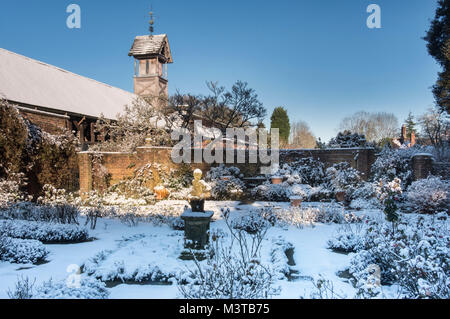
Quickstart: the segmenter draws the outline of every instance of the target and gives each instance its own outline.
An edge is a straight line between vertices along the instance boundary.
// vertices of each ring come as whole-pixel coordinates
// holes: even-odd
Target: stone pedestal
[[[185,229],[185,248],[196,249],[204,249],[209,242],[209,232],[211,217],[215,214],[211,211],[199,212],[194,212],[190,209],[186,209],[181,217],[185,224],[184,231]]]

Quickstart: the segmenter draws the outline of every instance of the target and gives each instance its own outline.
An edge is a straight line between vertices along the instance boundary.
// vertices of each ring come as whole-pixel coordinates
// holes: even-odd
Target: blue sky
[[[170,94],[177,89],[185,93],[207,93],[205,82],[211,80],[229,87],[237,80],[247,81],[257,92],[269,113],[278,105],[287,108],[291,121],[304,120],[309,124],[314,134],[326,140],[335,135],[341,118],[360,110],[393,112],[402,123],[409,111],[419,115],[434,103],[430,88],[435,81],[439,68],[427,52],[423,37],[436,8],[436,0],[303,0],[279,1],[233,0],[222,1],[202,0],[158,0],[148,1],[64,0],[22,1],[2,0],[0,4],[0,47],[64,68],[73,72],[131,91],[133,87],[134,64],[127,54],[135,36],[148,33],[149,8],[152,3],[156,16],[155,33],[168,33],[174,61],[168,70]],[[68,29],[66,8],[70,3],[81,5],[82,29]],[[368,29],[366,8],[373,2],[381,7],[382,29]]]

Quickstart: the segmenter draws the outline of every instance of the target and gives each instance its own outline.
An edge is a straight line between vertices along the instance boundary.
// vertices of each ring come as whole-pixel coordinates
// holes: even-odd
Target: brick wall
[[[107,152],[99,153],[102,157],[102,163],[106,168],[111,176],[111,185],[115,184],[121,180],[133,176],[133,172],[137,169],[149,163],[155,163],[160,164],[162,169],[177,169],[178,165],[173,162],[171,158],[171,154],[172,148],[166,147],[141,147],[134,153],[115,153]],[[301,158],[312,157],[321,161],[328,167],[336,163],[343,162],[347,162],[362,173],[363,178],[367,179],[369,175],[371,166],[375,159],[374,149],[355,148],[353,149],[313,150],[280,150],[280,163],[289,162]],[[87,192],[92,189],[92,158],[95,153],[89,152],[81,152],[79,156],[80,180],[80,189],[81,193]],[[242,173],[247,177],[258,175],[262,163],[248,164],[248,151],[245,156],[247,164],[231,164],[240,168]],[[211,166],[218,164],[196,163],[191,164],[192,169],[199,168],[205,172],[209,170]],[[156,176],[158,172],[154,172]]]
[[[20,113],[32,123],[36,125],[46,132],[52,134],[60,134],[62,129],[68,128],[68,123],[69,117],[49,114],[44,112],[20,109]]]

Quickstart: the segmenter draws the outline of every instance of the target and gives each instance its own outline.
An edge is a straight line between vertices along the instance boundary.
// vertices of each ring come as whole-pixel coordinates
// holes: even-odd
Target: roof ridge
[[[62,72],[68,73],[75,76],[92,81],[99,84],[103,85],[107,87],[123,91],[124,92],[133,95],[133,93],[117,87],[111,85],[106,83],[101,82],[91,78],[75,73],[48,63],[19,54],[0,47],[0,51],[1,50],[7,53],[12,54],[35,63],[37,63]]]

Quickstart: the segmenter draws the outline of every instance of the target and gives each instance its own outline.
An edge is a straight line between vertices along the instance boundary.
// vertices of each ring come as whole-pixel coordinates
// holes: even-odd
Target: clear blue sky
[[[79,74],[131,91],[134,68],[133,60],[127,54],[135,36],[147,34],[150,3],[156,13],[156,33],[168,33],[174,61],[168,68],[170,94],[178,89],[185,93],[207,93],[205,81],[214,80],[228,87],[237,80],[247,81],[257,92],[269,113],[277,106],[286,106],[291,120],[305,120],[315,134],[326,141],[335,134],[341,118],[360,110],[394,112],[402,123],[409,111],[419,115],[434,103],[430,89],[435,81],[438,67],[432,58],[428,56],[423,37],[435,12],[436,0],[294,0],[288,1],[226,0],[154,0],[150,1],[62,0],[22,1],[2,0],[0,4],[0,47],[58,66]],[[82,12],[82,27],[78,30],[66,28],[66,8],[71,2],[80,5]],[[372,2],[381,6],[382,29],[368,29],[366,8]]]

